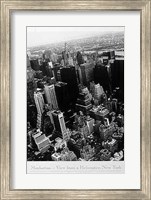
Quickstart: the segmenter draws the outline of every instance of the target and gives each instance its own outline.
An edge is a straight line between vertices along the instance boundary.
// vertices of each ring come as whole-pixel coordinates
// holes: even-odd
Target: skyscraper
[[[60,75],[59,77],[60,73],[60,68],[62,67],[58,64],[54,64],[52,70],[53,75],[56,81],[59,81],[60,79]]]
[[[81,88],[81,89],[76,102],[76,108],[78,111],[82,111],[86,114],[92,107],[91,99],[92,97],[87,87],[85,87]]]
[[[94,88],[94,98],[98,100],[100,100],[101,96],[104,92],[102,85],[101,87],[100,84],[99,83],[95,85]]]
[[[67,84],[68,92],[70,95],[70,101],[73,102],[71,101],[76,101],[78,94],[78,89],[77,78],[76,74],[75,67],[68,67],[60,69],[61,78],[62,82],[68,83]]]
[[[94,69],[94,80],[95,84],[100,83],[101,87],[102,86],[105,91],[109,91],[109,93],[111,89],[110,76],[109,72],[108,67],[102,64],[97,64]]]
[[[77,54],[77,61],[79,66],[84,63],[84,61],[81,53],[78,51]]]
[[[55,126],[52,114],[55,110],[51,110],[47,112],[47,114],[50,118],[51,122],[53,125],[54,126]]]
[[[32,69],[36,71],[38,71],[40,68],[39,64],[38,59],[32,59],[34,60],[30,60],[31,66]]]
[[[37,110],[35,105],[33,104],[27,103],[27,122],[29,122],[32,127],[35,128],[36,128],[37,122]]]
[[[94,129],[94,124],[95,120],[89,116],[88,116],[86,120],[86,123],[88,127],[89,133],[89,134],[93,133]]]
[[[124,59],[123,57],[119,57],[118,59],[118,56],[112,64],[111,62],[111,69],[112,81],[113,89],[115,89],[116,87],[120,87],[124,92]]]
[[[55,85],[55,89],[58,105],[60,110],[63,111],[67,110],[69,105],[69,96],[70,94],[68,92],[67,83],[61,82],[57,82]]]
[[[58,109],[58,105],[56,96],[55,89],[54,85],[53,84],[51,85],[45,85],[44,88],[46,99],[48,104],[51,104],[53,109]]]
[[[94,63],[92,62],[90,63],[85,63],[80,65],[80,69],[81,71],[80,76],[80,80],[81,84],[82,84],[89,87],[89,84],[92,80],[93,82],[93,75]]]
[[[56,130],[62,133],[62,137],[63,135],[66,131],[66,127],[64,119],[63,113],[59,111],[54,111],[52,114],[55,127]]]
[[[41,129],[41,120],[42,114],[44,111],[44,101],[43,96],[41,92],[35,92],[34,95],[35,102],[37,110],[37,128],[40,129]]]
[[[34,97],[37,110],[37,113],[41,115],[42,115],[42,114],[44,110],[44,101],[43,96],[41,92],[34,92]]]

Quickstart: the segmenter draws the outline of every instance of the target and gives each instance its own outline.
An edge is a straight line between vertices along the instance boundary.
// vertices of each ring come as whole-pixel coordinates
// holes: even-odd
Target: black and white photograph
[[[55,1],[23,0],[15,1],[7,0],[1,0],[1,27],[0,32],[1,38],[0,42],[1,46],[0,58],[1,74],[1,115],[0,119],[1,129],[1,199],[9,200],[14,199],[52,199],[92,200],[99,199],[124,199],[142,199],[149,200],[151,196],[150,190],[151,142],[150,108],[151,97],[150,93],[151,71],[150,61],[151,45],[151,13],[150,0],[125,0],[115,1],[105,0],[91,1],[85,0],[71,1],[59,0]]]
[[[27,161],[107,161],[124,161],[124,27],[92,27],[64,27],[29,27],[26,27],[26,36],[27,72],[26,76],[27,82],[27,140],[26,144],[27,150]]]

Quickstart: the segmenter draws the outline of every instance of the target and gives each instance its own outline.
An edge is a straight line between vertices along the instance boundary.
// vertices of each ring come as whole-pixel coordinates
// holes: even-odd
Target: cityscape
[[[73,39],[71,31],[69,39],[62,40],[57,38],[56,42],[50,42],[42,44],[38,43],[32,46],[27,46],[27,161],[124,161],[124,29],[122,26],[120,31],[111,31],[106,27],[104,32],[99,31],[85,36],[78,31],[73,33]],[[29,39],[27,28],[27,40]]]

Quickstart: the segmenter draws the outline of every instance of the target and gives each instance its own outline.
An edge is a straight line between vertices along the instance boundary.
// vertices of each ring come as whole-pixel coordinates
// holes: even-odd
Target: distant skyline
[[[27,48],[33,47],[35,46],[49,44],[54,43],[63,42],[76,39],[80,39],[95,36],[100,35],[105,33],[106,32],[114,33],[115,32],[124,32],[124,27],[27,27]]]

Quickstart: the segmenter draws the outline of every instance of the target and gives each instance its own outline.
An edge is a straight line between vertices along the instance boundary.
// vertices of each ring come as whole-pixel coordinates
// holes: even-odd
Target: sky
[[[106,32],[120,32],[124,31],[124,27],[27,27],[27,47],[49,44],[54,43],[66,41],[74,39],[77,39],[89,37],[103,34]]]

